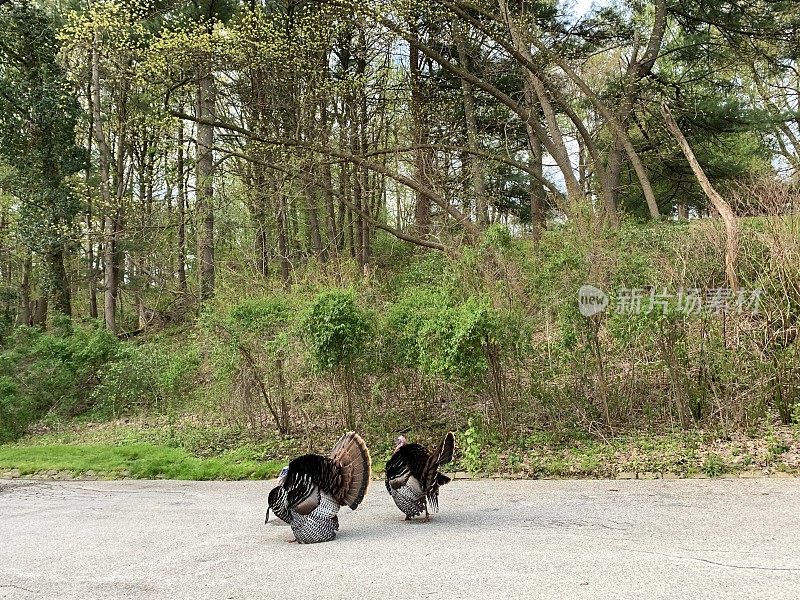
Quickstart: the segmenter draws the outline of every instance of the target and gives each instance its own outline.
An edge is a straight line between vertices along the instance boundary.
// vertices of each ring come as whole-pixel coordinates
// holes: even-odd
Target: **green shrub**
[[[466,470],[473,473],[478,471],[482,464],[480,455],[481,451],[480,436],[472,418],[469,418],[467,428],[459,438],[462,446],[463,463]]]
[[[484,244],[497,250],[502,251],[508,251],[512,246],[513,242],[511,234],[507,227],[498,223],[496,223],[489,226],[484,234]]]
[[[34,406],[24,398],[20,397],[18,385],[11,377],[4,375],[0,377],[0,443],[13,440],[24,430],[25,426],[36,418],[37,414]]]
[[[425,375],[467,380],[482,378],[488,366],[487,355],[490,346],[496,345],[515,353],[524,336],[524,330],[520,319],[512,313],[494,310],[487,299],[471,297],[462,302],[457,302],[445,292],[427,288],[412,291],[390,307],[386,317],[384,339],[397,365],[409,368],[415,368]]]
[[[703,466],[703,471],[708,477],[713,478],[719,477],[721,475],[725,472],[727,467],[723,458],[717,454],[713,453],[709,453],[705,459]]]
[[[303,324],[310,356],[315,366],[323,372],[350,366],[364,353],[368,334],[371,330],[370,319],[366,312],[357,306],[353,292],[342,290],[330,290],[319,294],[312,303],[305,317]]]
[[[422,365],[425,361],[423,351],[425,341],[422,337],[422,333],[427,324],[437,319],[437,315],[450,314],[452,300],[447,293],[437,289],[423,287],[414,289],[389,307],[384,324],[383,337],[388,349],[389,367],[395,366],[422,370]]]
[[[356,423],[355,409],[357,390],[357,377],[356,368],[368,349],[368,336],[372,329],[370,315],[364,310],[357,306],[353,292],[335,289],[323,292],[316,296],[305,316],[303,326],[308,352],[312,362],[317,370],[328,375],[334,387],[340,386],[341,406],[343,418],[348,428],[354,428]]]
[[[423,372],[430,374],[438,374],[448,378],[470,379],[479,377],[485,373],[487,366],[485,351],[486,345],[496,340],[499,329],[498,318],[486,302],[470,297],[466,302],[452,309],[439,311],[423,324],[419,332],[420,354],[420,367]]]
[[[11,379],[15,384],[15,389],[5,388],[3,412],[13,416],[13,426],[5,428],[7,437],[20,435],[29,424],[50,411],[61,416],[70,417],[84,412],[92,407],[92,391],[100,381],[102,368],[108,363],[116,359],[120,346],[120,342],[97,323],[86,326],[71,326],[67,321],[54,324],[53,333],[44,333],[34,328],[20,327],[14,331],[12,348],[0,354],[0,375]]]
[[[269,339],[275,338],[282,328],[289,323],[292,312],[292,307],[288,297],[272,296],[247,299],[233,305],[230,309],[227,320],[232,330],[239,334],[246,334],[263,336]]]

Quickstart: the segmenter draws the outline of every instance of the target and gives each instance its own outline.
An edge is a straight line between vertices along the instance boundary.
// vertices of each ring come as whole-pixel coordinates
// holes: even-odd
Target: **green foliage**
[[[790,450],[790,446],[782,439],[776,435],[774,431],[769,431],[766,437],[768,456],[768,462],[773,463],[782,455]]]
[[[4,382],[0,399],[0,412],[3,416],[0,433],[6,441],[21,435],[30,423],[49,414],[56,418],[68,418],[91,413],[95,418],[112,417],[144,409],[163,410],[177,399],[185,397],[191,375],[197,370],[199,358],[194,350],[182,351],[151,344],[143,347],[122,343],[99,324],[73,325],[63,316],[61,323],[54,323],[52,332],[44,333],[36,329],[22,327],[14,330],[14,346],[0,354],[0,381]]]
[[[481,466],[481,446],[479,433],[472,418],[468,419],[468,427],[459,437],[463,459],[462,460],[465,467],[469,472],[477,472]]]
[[[513,348],[522,334],[511,313],[504,314],[492,308],[488,300],[471,297],[462,302],[457,302],[452,296],[438,289],[420,288],[410,292],[389,308],[385,322],[385,339],[393,358],[399,366],[418,369],[422,373],[429,376],[441,376],[448,379],[475,379],[481,377],[487,369],[486,350],[490,344],[499,344],[508,348]]]
[[[14,379],[7,375],[1,375],[0,380],[0,443],[15,439],[22,428],[37,417],[37,413],[29,400],[19,395],[19,387]]]
[[[51,334],[45,334],[35,329],[19,328],[14,332],[14,344],[0,355],[0,377],[9,378],[14,382],[14,386],[6,386],[3,395],[3,411],[7,417],[3,419],[3,435],[8,439],[20,435],[29,423],[51,410],[69,416],[83,412],[91,407],[91,392],[100,380],[102,368],[117,357],[119,343],[116,338],[100,327],[91,325],[87,327],[62,327]]]
[[[421,287],[410,291],[389,307],[384,323],[386,341],[390,350],[388,354],[392,362],[398,366],[409,368],[424,368],[425,360],[424,347],[427,343],[422,337],[422,333],[427,324],[436,320],[438,315],[449,313],[452,300],[446,292],[426,287]]]
[[[230,322],[235,323],[239,331],[244,332],[267,334],[270,338],[275,335],[289,322],[292,310],[287,297],[270,296],[268,297],[247,299],[233,306],[230,311]]]
[[[19,228],[26,245],[44,257],[48,272],[46,287],[53,292],[57,310],[68,315],[70,311],[70,292],[63,257],[66,245],[72,240],[73,222],[81,206],[66,179],[85,167],[86,153],[76,144],[75,133],[80,107],[57,59],[59,49],[54,24],[45,11],[30,4],[14,1],[7,7],[0,7],[0,88],[0,156],[15,170],[9,182],[21,204]]]
[[[494,315],[487,303],[470,297],[466,302],[449,310],[437,311],[431,319],[422,324],[418,334],[418,342],[420,349],[419,366],[423,373],[440,375],[451,378],[471,378],[478,377],[484,373],[487,367],[483,348],[498,327]]]
[[[399,268],[397,274],[389,283],[387,296],[391,297],[402,296],[412,290],[419,288],[435,288],[443,292],[449,292],[453,285],[454,269],[452,264],[444,254],[436,252],[429,252],[418,257]]]
[[[200,322],[205,334],[205,341],[211,349],[211,361],[215,370],[216,386],[223,396],[233,398],[253,422],[262,421],[268,414],[280,432],[287,432],[290,427],[292,386],[301,367],[297,358],[301,354],[299,337],[300,319],[305,302],[300,296],[263,295],[246,298],[224,307],[219,305],[204,311]]]
[[[508,228],[500,224],[494,224],[489,226],[484,234],[484,244],[497,250],[506,251],[512,247],[512,239],[511,234]]]
[[[756,314],[736,320],[712,314],[684,315],[672,300],[661,310],[635,314],[608,312],[590,321],[577,312],[576,289],[588,280],[613,293],[615,287],[644,287],[653,282],[673,292],[683,286],[719,285],[717,231],[703,223],[681,226],[665,224],[643,227],[626,223],[616,232],[605,232],[590,240],[569,226],[548,231],[539,245],[515,240],[507,253],[485,246],[451,256],[435,253],[408,256],[412,263],[386,266],[354,289],[330,287],[333,279],[311,274],[288,291],[225,274],[215,299],[204,307],[198,329],[188,326],[172,334],[149,333],[121,342],[97,326],[51,318],[49,333],[24,327],[15,330],[0,358],[0,411],[6,440],[15,438],[37,420],[50,427],[74,416],[95,420],[121,416],[165,413],[177,417],[185,410],[250,431],[297,433],[330,437],[343,426],[357,426],[381,439],[410,424],[426,436],[467,422],[460,461],[471,470],[508,466],[521,472],[604,473],[612,450],[587,444],[605,424],[603,401],[608,403],[608,421],[615,430],[638,427],[661,432],[665,426],[738,429],[752,426],[756,436],[768,420],[794,408],[795,356],[792,347],[760,349],[736,342],[731,331],[754,332],[775,322]],[[196,451],[204,445],[218,453],[227,450],[228,436],[202,430],[151,440]],[[542,428],[561,446],[571,440],[584,439],[586,447],[574,456],[530,457],[526,453],[540,441],[529,433]],[[698,453],[689,447],[643,447],[647,462],[634,456],[626,469],[656,471],[659,451],[671,457],[662,461],[674,469],[680,452]],[[774,252],[766,245],[742,259],[742,268],[763,274]],[[782,462],[781,437],[770,451],[750,453],[759,464]],[[714,471],[720,466],[703,452],[692,459],[692,469]],[[497,449],[510,442],[517,458]],[[739,468],[731,462],[724,456],[722,469]]]
[[[706,458],[703,464],[703,471],[708,477],[713,478],[719,477],[721,475],[725,472],[726,468],[725,462],[723,458],[717,454],[713,453],[709,453]]]
[[[303,327],[310,356],[316,367],[323,371],[330,371],[340,367],[351,365],[365,352],[368,333],[372,330],[369,314],[357,306],[354,293],[346,290],[330,290],[321,293],[313,300],[304,318]]]

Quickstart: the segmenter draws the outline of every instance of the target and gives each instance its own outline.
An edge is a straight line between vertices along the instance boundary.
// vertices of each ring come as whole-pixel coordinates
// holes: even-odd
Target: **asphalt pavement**
[[[341,509],[339,538],[332,542],[307,546],[289,542],[290,528],[264,523],[269,482],[91,481],[0,481],[0,598],[17,599],[325,599],[459,598],[614,599],[800,599],[800,479],[729,480],[579,481],[456,481],[441,489],[440,510],[428,523],[404,521],[380,482],[373,482],[362,506],[356,511]]]

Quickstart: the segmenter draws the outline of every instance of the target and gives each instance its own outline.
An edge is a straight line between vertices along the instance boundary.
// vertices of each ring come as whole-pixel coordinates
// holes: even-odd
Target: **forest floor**
[[[291,458],[312,449],[322,453],[330,444],[331,434],[319,431],[300,436],[254,435],[252,430],[186,419],[178,420],[152,416],[145,418],[92,423],[68,421],[60,424],[34,427],[30,433],[13,444],[0,445],[0,477],[11,478],[27,477],[51,479],[150,479],[221,480],[264,479],[274,476]],[[773,425],[736,433],[693,430],[662,433],[637,432],[590,438],[574,433],[531,432],[504,443],[499,440],[464,448],[456,431],[458,451],[449,472],[459,478],[578,478],[631,479],[783,476],[800,474],[800,429]],[[374,473],[379,476],[391,452],[390,437],[367,431],[365,437],[372,451]]]
[[[800,479],[692,481],[456,481],[442,489],[439,512],[427,524],[417,520],[405,522],[380,484],[373,484],[358,511],[341,510],[339,536],[331,543],[306,546],[288,543],[289,527],[263,523],[270,482],[76,481],[0,481],[0,599],[169,598],[426,598],[663,598],[743,598],[795,599],[800,585],[800,556],[795,550],[800,531],[796,508],[800,502]]]

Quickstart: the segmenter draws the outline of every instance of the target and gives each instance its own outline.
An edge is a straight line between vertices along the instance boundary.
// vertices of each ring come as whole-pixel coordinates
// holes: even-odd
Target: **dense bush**
[[[309,355],[314,366],[321,372],[329,376],[334,387],[342,398],[342,414],[347,428],[356,427],[357,379],[356,370],[368,347],[367,338],[372,328],[369,314],[357,305],[354,292],[334,289],[322,292],[313,299],[304,318],[303,329]]]
[[[192,387],[188,376],[197,366],[197,353],[165,349],[155,342],[142,346],[121,342],[98,323],[75,325],[63,321],[54,323],[50,331],[44,332],[36,328],[20,327],[15,329],[11,343],[0,355],[0,438],[7,440],[17,437],[33,422],[46,416],[61,419],[90,414],[95,418],[107,418],[144,409],[161,410],[176,399],[184,397],[186,389]]]
[[[463,301],[458,301],[451,295],[436,289],[421,288],[413,291],[390,307],[385,321],[384,342],[397,367],[414,370],[422,377],[456,381],[476,394],[486,396],[491,400],[498,423],[505,433],[507,416],[506,379],[510,362],[515,362],[521,358],[520,350],[526,341],[524,323],[519,315],[494,308],[488,298],[469,297]]]
[[[0,375],[4,383],[0,400],[0,433],[6,440],[15,437],[24,431],[28,424],[50,412],[69,417],[85,412],[92,407],[91,392],[100,381],[102,368],[115,359],[120,346],[116,338],[97,325],[86,327],[57,323],[52,333],[43,333],[37,329],[22,327],[16,329],[8,348],[0,354]]]
[[[322,372],[351,367],[356,360],[362,356],[366,347],[366,339],[370,329],[370,320],[365,311],[357,306],[354,293],[342,290],[331,290],[320,293],[311,304],[304,320],[304,330],[308,343],[308,348],[313,362]]]

